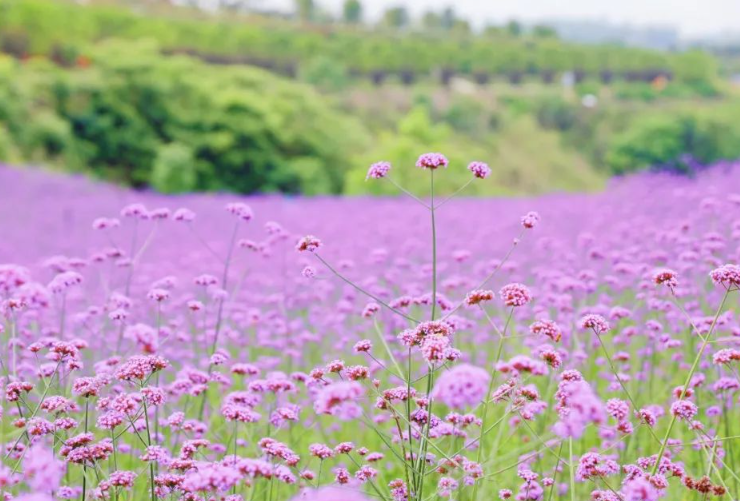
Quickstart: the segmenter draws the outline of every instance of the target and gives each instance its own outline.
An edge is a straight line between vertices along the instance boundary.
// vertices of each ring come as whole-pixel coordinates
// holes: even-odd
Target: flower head
[[[491,173],[491,169],[487,164],[482,162],[475,161],[470,163],[467,167],[469,171],[473,173],[474,177],[481,179],[487,178]]]
[[[481,403],[485,398],[490,379],[488,371],[479,367],[467,364],[460,364],[447,371],[443,372],[435,384],[432,394],[433,398],[442,402],[448,407],[455,409],[462,409],[468,407],[473,407]]]
[[[464,303],[469,306],[477,305],[483,302],[492,301],[495,297],[494,291],[489,290],[473,290],[468,293],[464,299]]]
[[[579,326],[583,329],[591,329],[597,334],[602,334],[610,330],[610,326],[608,322],[601,315],[593,314],[587,314],[581,318],[579,322]]]
[[[383,161],[372,164],[369,168],[366,177],[366,181],[369,179],[380,179],[386,177],[391,169],[391,164],[388,162]]]
[[[315,252],[322,244],[321,240],[311,235],[307,235],[299,240],[296,246],[296,250],[300,252],[304,252],[306,251],[311,252]]]
[[[740,287],[740,266],[732,264],[726,264],[711,271],[710,276],[713,282],[717,285],[721,285],[728,289]]]
[[[446,168],[448,165],[448,160],[443,154],[439,153],[425,153],[420,156],[416,163],[416,167],[424,169],[435,170],[440,167]]]
[[[527,229],[532,229],[540,222],[540,217],[538,213],[533,211],[529,211],[526,215],[522,216],[521,221],[522,226]]]
[[[561,338],[562,333],[557,323],[553,321],[549,320],[537,320],[530,326],[530,330],[533,334],[542,335],[546,336],[551,339],[555,342],[559,342]]]
[[[674,288],[678,286],[677,273],[674,271],[666,268],[657,270],[653,273],[653,280],[656,285],[664,285],[669,288]]]
[[[253,213],[250,207],[243,203],[230,203],[226,205],[225,210],[231,214],[245,221],[250,221],[253,217]]]
[[[696,405],[692,402],[688,400],[678,400],[671,405],[671,413],[678,418],[687,421],[691,420],[697,413],[698,409]]]
[[[503,286],[499,292],[499,293],[506,306],[517,307],[524,306],[532,300],[532,295],[529,289],[525,285],[518,283],[513,283]]]

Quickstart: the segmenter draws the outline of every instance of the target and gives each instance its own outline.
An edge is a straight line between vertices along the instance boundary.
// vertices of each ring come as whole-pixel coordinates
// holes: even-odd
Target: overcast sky
[[[429,9],[440,9],[453,4],[459,13],[471,19],[477,25],[487,21],[500,22],[515,18],[529,23],[550,19],[593,20],[610,21],[620,23],[624,22],[641,25],[668,25],[678,28],[682,35],[689,37],[715,35],[721,32],[730,32],[740,36],[740,0],[362,0],[368,16],[375,18],[388,6],[406,5],[414,14]],[[344,0],[315,0],[318,4],[330,9],[339,9]],[[261,0],[262,5],[291,5],[292,0]]]

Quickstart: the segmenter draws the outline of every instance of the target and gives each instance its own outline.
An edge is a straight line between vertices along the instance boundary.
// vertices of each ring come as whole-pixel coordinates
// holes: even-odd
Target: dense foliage
[[[456,29],[453,17],[423,20],[422,26],[369,26],[356,23],[357,5],[350,4],[345,24],[321,24],[312,13],[301,21],[243,14],[211,14],[170,5],[134,3],[135,8],[117,2],[81,5],[63,0],[0,0],[0,54],[0,102],[0,160],[18,163],[40,163],[88,173],[134,186],[151,186],[161,191],[226,190],[242,192],[367,193],[361,172],[378,156],[395,164],[411,163],[419,149],[453,150],[456,163],[484,158],[494,166],[495,183],[475,186],[469,193],[480,195],[592,189],[602,186],[607,175],[648,167],[692,171],[698,164],[739,157],[740,112],[733,89],[718,79],[715,60],[702,52],[664,53],[615,47],[570,45],[539,32],[523,34],[514,26],[478,34]],[[439,181],[439,193],[452,193],[461,179],[458,173]],[[429,188],[411,175],[401,181],[422,194]],[[572,86],[559,82],[565,71],[572,71]],[[388,186],[373,186],[372,193],[389,194]]]
[[[42,62],[25,65],[9,60],[1,61],[0,78],[0,155],[11,156],[10,147],[16,144],[23,158],[40,159],[59,157],[67,168],[83,169],[136,186],[151,184],[161,191],[230,190],[247,193],[259,190],[316,193],[340,192],[350,152],[366,140],[362,128],[351,119],[342,117],[307,87],[286,81],[258,69],[246,67],[210,67],[189,58],[161,56],[154,46],[113,44],[96,49],[88,68],[67,71]]]
[[[73,62],[78,55],[84,55],[90,42],[110,38],[136,39],[150,37],[157,40],[164,49],[193,51],[217,62],[249,62],[292,74],[299,68],[312,67],[317,59],[333,61],[346,71],[366,74],[379,82],[392,73],[409,83],[438,69],[448,77],[454,73],[473,75],[482,82],[493,76],[505,76],[516,83],[525,75],[538,75],[549,83],[563,71],[575,71],[578,79],[590,75],[608,82],[615,79],[642,80],[650,81],[658,75],[672,75],[679,81],[695,84],[711,82],[717,72],[715,60],[703,52],[672,54],[640,49],[606,46],[582,46],[566,43],[551,37],[515,36],[509,31],[498,31],[478,36],[422,30],[413,32],[338,26],[298,25],[284,20],[255,17],[240,19],[232,14],[211,16],[185,11],[163,16],[156,11],[141,13],[115,6],[79,6],[63,1],[39,0],[0,0],[0,45],[18,54],[34,55],[47,54],[61,61]]]

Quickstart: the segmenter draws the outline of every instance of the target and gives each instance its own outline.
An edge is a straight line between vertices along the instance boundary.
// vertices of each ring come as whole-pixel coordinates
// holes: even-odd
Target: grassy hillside
[[[159,4],[135,4],[135,9],[116,3],[80,5],[60,0],[0,0],[0,89],[0,160],[20,164],[39,164],[88,173],[124,184],[153,187],[166,192],[225,190],[242,192],[365,193],[364,172],[377,159],[410,166],[422,151],[443,151],[452,161],[451,173],[438,189],[449,194],[468,179],[464,166],[472,160],[487,161],[493,168],[492,180],[470,186],[467,193],[480,195],[599,189],[611,174],[655,166],[686,171],[698,163],[740,157],[740,110],[734,90],[718,76],[714,59],[701,52],[673,54],[608,47],[575,47],[553,38],[491,30],[482,35],[455,31],[431,38],[421,27],[398,28],[320,24],[259,16],[211,14]],[[429,188],[401,175],[399,180],[421,194]],[[562,85],[560,77],[569,74],[573,85]]]

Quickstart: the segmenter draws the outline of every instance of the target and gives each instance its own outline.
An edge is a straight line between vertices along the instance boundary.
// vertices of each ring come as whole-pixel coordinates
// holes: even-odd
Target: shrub
[[[0,120],[28,159],[53,161],[61,154],[70,155],[67,160],[100,176],[136,186],[151,184],[165,191],[199,190],[316,192],[320,190],[337,193],[342,189],[345,171],[355,150],[366,141],[366,131],[358,122],[340,115],[323,99],[308,88],[251,67],[211,67],[185,56],[163,57],[155,43],[134,43],[102,43],[92,54],[92,67],[65,70],[48,65],[10,63],[9,69],[0,64]],[[313,159],[312,176],[299,172],[307,157]]]
[[[563,131],[568,130],[573,127],[577,120],[577,110],[576,106],[558,97],[552,97],[541,100],[538,104],[536,110],[536,114],[538,122],[541,126],[547,129],[555,129]]]
[[[723,159],[734,159],[740,157],[740,125],[735,119],[736,114],[731,107],[722,112],[681,112],[675,115],[658,115],[635,121],[628,129],[614,138],[606,155],[606,164],[617,174],[649,167],[660,169],[683,171],[691,171],[697,162],[704,164],[710,163]]]
[[[193,189],[197,183],[195,160],[193,152],[188,146],[178,143],[171,143],[158,148],[154,162],[150,180],[151,186],[160,192],[169,193],[187,192]]]

